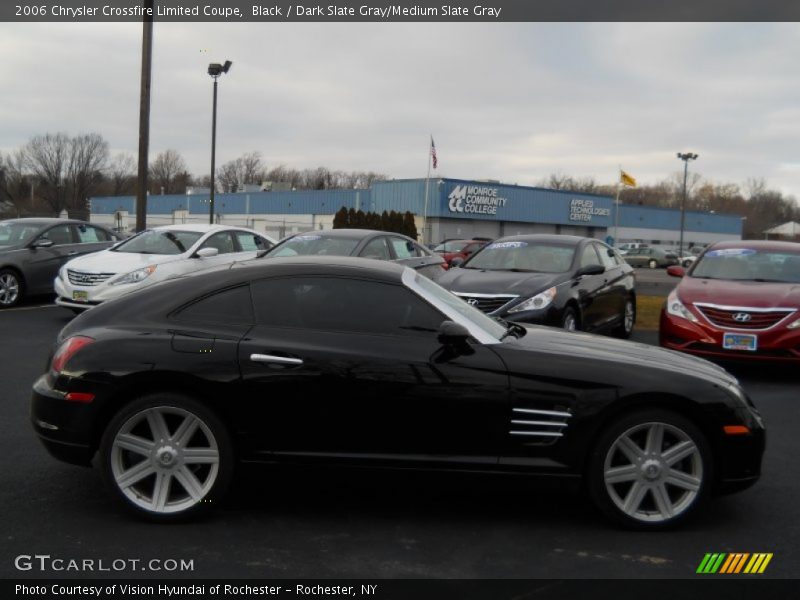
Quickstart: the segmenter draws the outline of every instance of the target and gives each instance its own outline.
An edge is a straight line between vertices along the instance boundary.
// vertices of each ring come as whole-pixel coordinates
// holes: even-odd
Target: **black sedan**
[[[612,249],[598,240],[574,236],[533,234],[505,237],[489,244],[458,268],[452,269],[437,282],[474,306],[491,315],[511,321],[552,325],[566,329],[596,332],[611,332],[620,337],[629,337],[634,327],[636,312],[635,281],[632,268]]]
[[[400,234],[374,230],[350,229],[333,229],[307,232],[294,235],[283,240],[261,256],[270,258],[277,257],[306,256],[314,255],[321,256],[349,256],[391,261],[411,268],[434,280],[438,279],[449,266],[442,257],[408,237]]]
[[[656,528],[674,524],[689,515],[709,494],[745,488],[758,480],[765,436],[760,415],[732,376],[709,362],[662,349],[545,327],[504,324],[481,313],[414,270],[390,263],[350,258],[303,257],[252,261],[219,271],[166,282],[101,305],[77,317],[60,334],[47,371],[33,386],[32,425],[49,452],[64,461],[87,465],[97,452],[102,473],[122,503],[140,515],[159,521],[186,518],[218,505],[232,478],[235,461],[455,470],[559,476],[585,482],[595,503],[613,519],[633,527]]]
[[[104,227],[75,220],[48,218],[24,218],[0,221],[0,309],[15,306],[27,295],[54,293],[53,283],[60,268],[68,261],[75,257],[105,249],[122,239],[120,235]]]

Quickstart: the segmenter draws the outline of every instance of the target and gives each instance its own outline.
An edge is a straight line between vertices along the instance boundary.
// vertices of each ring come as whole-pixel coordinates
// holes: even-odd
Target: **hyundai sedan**
[[[717,243],[707,249],[687,272],[681,267],[669,267],[668,274],[682,278],[678,286],[671,292],[661,313],[660,326],[660,344],[665,347],[709,358],[755,361],[800,362],[800,244],[791,242],[746,240]]]
[[[453,470],[558,476],[584,482],[596,505],[612,519],[632,527],[659,529],[687,518],[709,495],[745,488],[758,480],[765,437],[761,416],[733,377],[712,363],[653,347],[544,327],[504,323],[488,317],[412,269],[385,262],[350,258],[297,257],[253,262],[155,285],[148,292],[130,294],[80,315],[61,332],[46,372],[33,385],[32,426],[48,450],[60,460],[87,465],[99,453],[98,465],[118,500],[137,514],[155,520],[185,519],[218,505],[232,479],[235,461]]]
[[[274,240],[249,229],[229,226],[201,224],[182,224],[157,227],[144,231],[107,250],[71,260],[60,269],[54,283],[57,295],[56,304],[80,312],[104,302],[170,278],[242,260],[251,259],[274,245]]]
[[[636,313],[635,281],[632,268],[612,249],[600,241],[576,236],[532,234],[506,237],[488,244],[459,268],[454,268],[440,278],[438,283],[469,303],[490,315],[511,321],[551,325],[565,329],[612,333],[620,337],[630,337],[634,326]]]

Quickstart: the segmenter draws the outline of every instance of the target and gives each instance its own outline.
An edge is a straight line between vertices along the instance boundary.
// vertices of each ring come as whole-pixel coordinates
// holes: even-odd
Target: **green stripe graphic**
[[[710,553],[706,553],[703,559],[698,567],[696,571],[696,573],[703,573],[705,572],[705,568],[707,564],[711,558],[712,554]]]
[[[707,553],[697,569],[696,573],[713,574],[717,572],[727,555],[726,553]]]

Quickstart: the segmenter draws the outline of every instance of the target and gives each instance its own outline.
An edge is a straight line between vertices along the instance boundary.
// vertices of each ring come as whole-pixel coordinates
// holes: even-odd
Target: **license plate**
[[[73,291],[72,297],[73,301],[80,302],[88,302],[88,292],[84,291]]]
[[[724,332],[722,345],[724,349],[734,350],[757,351],[757,335],[747,334],[725,333]]]

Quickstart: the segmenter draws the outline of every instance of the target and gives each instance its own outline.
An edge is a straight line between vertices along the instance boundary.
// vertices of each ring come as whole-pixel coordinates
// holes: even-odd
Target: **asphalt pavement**
[[[666,297],[673,288],[680,282],[679,278],[673,277],[667,274],[666,269],[661,269],[635,268],[636,286],[636,291],[639,296],[661,296]]]
[[[41,554],[69,560],[159,559],[193,561],[193,571],[168,573],[174,577],[384,578],[692,578],[705,552],[771,552],[775,555],[763,577],[797,577],[800,548],[800,479],[797,475],[800,421],[797,368],[783,367],[734,370],[766,418],[768,445],[762,481],[748,491],[714,500],[691,522],[675,532],[639,533],[616,529],[599,516],[580,493],[548,487],[525,479],[442,474],[426,475],[395,472],[250,469],[243,474],[229,498],[206,521],[177,525],[144,524],[121,511],[103,487],[97,470],[64,465],[49,457],[32,432],[28,419],[29,386],[45,368],[47,353],[58,331],[73,315],[60,307],[30,305],[0,313],[0,400],[4,416],[0,423],[2,534],[0,577],[88,577],[93,573],[45,570],[19,571],[15,566],[15,556]],[[143,570],[139,562],[134,569],[97,573],[93,576],[164,577],[164,571]],[[642,333],[634,338],[654,344],[655,333]]]

